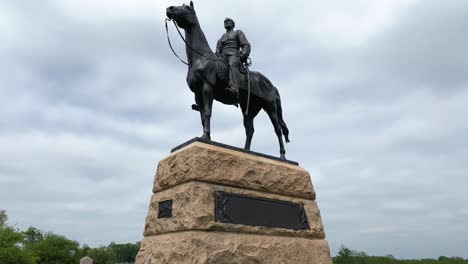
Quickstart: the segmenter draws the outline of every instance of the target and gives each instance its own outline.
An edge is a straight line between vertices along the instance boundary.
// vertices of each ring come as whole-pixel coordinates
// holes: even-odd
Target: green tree
[[[22,248],[23,234],[14,228],[7,225],[7,221],[8,217],[5,211],[1,209],[0,214],[0,263],[5,264],[36,264],[35,258],[31,252]]]
[[[5,264],[36,264],[36,258],[29,252],[23,250],[19,247],[7,247],[5,248],[0,248],[0,263]]]
[[[27,248],[34,252],[35,255],[39,258],[37,264],[74,264],[79,262],[80,253],[79,248],[79,243],[75,241],[67,239],[66,237],[49,232],[43,235],[43,238],[34,242],[26,244]]]
[[[88,252],[89,252],[91,248],[86,244],[84,244],[80,250],[79,256],[80,254],[80,259],[86,256],[88,256]]]
[[[4,227],[5,225],[6,227],[6,223],[8,219],[7,215],[5,210],[0,210],[0,228]]]
[[[25,231],[23,231],[24,239],[24,241],[23,241],[26,246],[31,245],[40,241],[43,240],[43,236],[42,232],[38,229],[32,226]]]
[[[112,249],[108,247],[102,246],[103,247],[93,248],[89,248],[86,255],[92,258],[94,264],[112,264],[116,262],[117,262],[117,260],[116,255]]]
[[[379,256],[369,256],[364,252],[360,251],[352,250],[344,246],[341,246],[338,253],[333,259],[333,264],[468,264],[468,260],[466,260],[460,257],[451,257],[441,256],[437,259],[410,259],[402,260],[396,259],[393,255]]]
[[[333,258],[333,263],[336,264],[351,264],[355,263],[353,257],[353,255],[354,251],[350,249],[343,245],[341,245],[336,257]]]
[[[139,243],[132,244],[134,243],[118,244],[111,242],[108,247],[115,253],[116,257],[116,261],[120,263],[121,262],[134,262],[140,246]]]

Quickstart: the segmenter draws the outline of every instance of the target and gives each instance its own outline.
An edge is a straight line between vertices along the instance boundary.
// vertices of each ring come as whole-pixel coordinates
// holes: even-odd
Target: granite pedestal
[[[209,144],[195,139],[174,150],[169,156],[160,161],[154,181],[152,196],[144,230],[144,236],[136,260],[137,264],[164,264],[168,263],[193,264],[248,264],[252,263],[277,264],[328,264],[332,263],[314,191],[309,173],[294,162],[282,161],[275,158],[256,154],[220,144]]]

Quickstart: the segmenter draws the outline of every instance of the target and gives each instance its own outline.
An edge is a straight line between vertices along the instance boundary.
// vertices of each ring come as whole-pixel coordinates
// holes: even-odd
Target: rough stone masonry
[[[136,260],[138,264],[156,263],[207,264],[254,264],[332,264],[331,257],[313,187],[309,173],[300,166],[232,149],[199,142],[194,142],[170,154],[159,163],[153,186],[153,192],[144,229],[144,237]],[[255,216],[256,212],[244,212],[241,204],[229,198],[220,203],[216,198],[219,193],[230,194],[244,198],[245,202],[256,200],[260,211],[269,212],[274,216],[277,208],[285,208],[292,213],[291,217],[278,215],[287,226],[302,217],[306,228],[293,228],[275,227],[278,219],[263,219],[264,223],[257,225],[238,224],[237,220]],[[215,215],[223,212],[227,220],[222,222]]]

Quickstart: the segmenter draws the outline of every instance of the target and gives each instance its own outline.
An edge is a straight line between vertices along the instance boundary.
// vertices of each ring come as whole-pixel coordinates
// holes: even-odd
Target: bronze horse
[[[210,140],[210,122],[212,111],[213,100],[230,105],[240,104],[243,115],[243,121],[246,132],[246,139],[244,148],[249,150],[254,131],[254,127],[253,120],[262,108],[267,113],[272,123],[280,145],[280,158],[285,159],[285,150],[282,135],[284,135],[286,142],[290,142],[288,136],[289,132],[282,116],[282,112],[280,96],[278,90],[265,76],[258,72],[250,71],[250,100],[247,100],[248,92],[245,87],[241,87],[239,97],[239,101],[225,90],[227,83],[219,72],[219,67],[224,68],[227,72],[227,68],[218,55],[213,53],[200,26],[194,7],[192,0],[190,6],[186,5],[178,6],[171,6],[167,8],[166,13],[168,18],[175,21],[179,27],[185,30],[186,51],[188,62],[187,84],[191,90],[195,95],[195,101],[200,112],[203,129],[202,139]],[[248,113],[245,112],[247,107]]]

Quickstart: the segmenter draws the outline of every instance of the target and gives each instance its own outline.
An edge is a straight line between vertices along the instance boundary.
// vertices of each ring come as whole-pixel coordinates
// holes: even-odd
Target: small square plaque
[[[168,218],[172,217],[172,208],[173,200],[165,200],[167,201],[163,201],[159,202],[158,213],[158,218]]]

